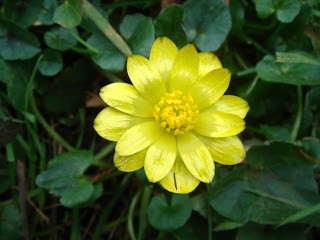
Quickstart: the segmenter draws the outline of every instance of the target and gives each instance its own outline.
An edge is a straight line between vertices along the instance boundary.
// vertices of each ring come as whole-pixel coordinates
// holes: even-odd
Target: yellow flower
[[[128,57],[127,64],[127,72],[133,85],[122,83],[113,83],[101,88],[100,96],[109,106],[100,112],[94,122],[94,128],[101,137],[117,142],[115,150],[114,163],[117,168],[123,171],[134,171],[143,167],[149,182],[159,182],[168,191],[178,193],[188,193],[192,191],[202,182],[210,183],[214,176],[214,161],[226,165],[238,164],[245,158],[245,151],[242,143],[236,135],[245,130],[245,124],[243,120],[249,109],[247,102],[238,97],[224,94],[229,85],[231,75],[228,69],[223,68],[218,58],[210,52],[198,53],[194,46],[189,44],[179,50],[170,39],[163,37],[156,39],[152,47],[149,60],[143,56],[135,55]]]

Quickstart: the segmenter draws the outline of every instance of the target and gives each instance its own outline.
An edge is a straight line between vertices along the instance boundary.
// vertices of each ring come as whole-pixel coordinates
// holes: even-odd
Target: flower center
[[[195,123],[199,114],[199,111],[191,96],[185,96],[181,94],[183,93],[179,91],[175,91],[171,93],[166,93],[155,106],[153,114],[157,122],[159,122],[162,128],[166,129],[167,132],[170,132],[176,135],[182,134],[194,128]]]

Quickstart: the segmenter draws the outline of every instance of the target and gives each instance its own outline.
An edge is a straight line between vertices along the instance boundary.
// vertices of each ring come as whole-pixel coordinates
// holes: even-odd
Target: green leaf
[[[306,129],[310,127],[313,123],[314,120],[319,116],[320,108],[320,86],[318,86],[313,88],[306,94],[306,95],[304,111],[302,124],[302,128]]]
[[[75,177],[71,178],[67,177],[69,178],[60,178],[55,180],[52,184],[50,189],[50,193],[57,196],[61,196],[60,201],[60,203],[64,206],[69,207],[73,207],[84,203],[90,199],[94,191],[94,188],[92,184],[89,180],[83,178]]]
[[[300,63],[283,63],[275,62],[275,58],[271,56],[265,56],[262,61],[259,62],[256,67],[259,77],[265,81],[283,83],[297,85],[309,85],[320,84],[320,70],[319,66],[310,64]]]
[[[221,223],[216,226],[213,230],[217,232],[219,231],[223,231],[235,229],[240,227],[244,225],[245,223],[233,221],[225,221]]]
[[[294,19],[299,13],[301,8],[301,4],[299,0],[255,0],[256,11],[257,11],[259,17],[264,18],[265,18],[276,12],[277,18],[280,21],[286,23],[292,22]]]
[[[56,0],[45,0],[43,1],[42,2],[42,6],[41,11],[38,16],[38,22],[41,24],[50,25],[54,23],[53,18],[54,13],[58,5]]]
[[[210,205],[220,214],[230,219],[241,222],[245,222],[250,221],[263,224],[279,224],[285,219],[299,210],[305,209],[319,202],[318,189],[313,174],[313,163],[308,161],[299,154],[295,146],[283,143],[274,143],[268,146],[259,146],[251,148],[248,152],[246,161],[250,168],[238,167],[213,185],[209,192],[209,197]],[[320,215],[313,215],[299,221],[301,222],[314,224],[320,221]]]
[[[5,0],[4,2],[3,9],[3,13],[6,19],[24,28],[30,27],[36,20],[41,10],[41,0],[31,0],[27,1],[19,0],[11,1],[13,0]]]
[[[75,32],[73,33],[78,35],[78,31],[75,29],[69,30],[65,28],[61,27],[56,27],[49,31],[44,34],[44,39],[46,43],[49,47],[57,50],[64,51],[69,49],[73,47],[77,44],[77,40],[73,37],[70,31],[74,31]]]
[[[92,164],[93,160],[93,156],[91,152],[87,151],[78,151],[72,152],[63,153],[57,156],[53,159],[49,161],[48,168],[47,170],[39,174],[36,179],[36,184],[40,187],[49,189],[50,193],[61,197],[60,201],[64,206],[68,207],[72,207],[83,203],[89,200],[94,192],[94,188],[90,181],[84,178],[83,175],[86,169]]]
[[[94,62],[100,67],[105,70],[112,72],[117,72],[122,71],[125,65],[125,63],[126,57],[102,34],[98,32],[94,32],[87,41],[90,45],[95,47],[99,52],[98,54],[94,55],[91,57]]]
[[[251,223],[239,229],[237,235],[236,239],[241,240],[281,240],[307,240],[307,236],[306,231],[304,226],[298,225],[293,225],[280,228],[276,229],[269,226],[265,226]]]
[[[60,53],[51,49],[47,49],[43,51],[43,57],[39,65],[39,70],[41,73],[42,74],[46,76],[53,76],[57,74],[57,73],[61,71],[63,66],[62,57]]]
[[[272,126],[264,125],[264,124],[260,126],[260,128],[261,132],[265,135],[268,140],[279,141],[290,142],[291,140],[291,132],[289,128],[284,126],[277,126],[279,125]]]
[[[312,64],[320,66],[320,59],[306,52],[276,52],[276,54],[277,62],[288,63],[299,63]]]
[[[183,47],[187,42],[187,38],[186,33],[182,25],[184,13],[184,9],[181,5],[171,4],[166,8],[162,10],[156,18],[154,22],[156,37],[166,36],[176,43],[179,47]]]
[[[225,40],[231,28],[231,16],[229,11],[225,4],[223,0],[189,0],[184,4],[185,14],[185,22],[184,26],[186,30],[189,41],[194,42],[198,48],[202,51],[214,51],[218,49],[222,44]]]
[[[0,56],[5,60],[23,60],[31,58],[37,54],[40,50],[39,45],[40,45],[38,40],[32,33],[17,26],[12,23],[4,21],[0,21]]]
[[[159,230],[167,231],[171,231],[177,229],[185,224],[191,215],[192,211],[192,205],[190,199],[187,195],[180,195],[174,194],[169,204],[164,194],[162,194],[157,196],[153,197],[148,207],[148,214],[149,220],[151,225]]]
[[[140,14],[136,14],[130,15],[125,16],[125,17],[120,25],[120,32],[123,36],[128,44],[133,53],[141,55],[148,57],[150,52],[151,47],[154,41],[154,26],[151,18],[144,16]]]
[[[2,59],[0,59],[0,81],[7,84],[8,83],[14,78],[14,75],[9,64],[5,61]]]
[[[301,143],[304,150],[308,156],[314,159],[316,159],[320,161],[320,140],[316,138],[306,138],[302,140]]]
[[[55,22],[66,28],[73,28],[77,26],[81,23],[82,18],[81,11],[81,5],[79,0],[66,0],[62,5],[57,8],[54,14],[53,18],[54,22]]]
[[[0,224],[0,239],[9,240],[18,240],[23,238],[22,230],[23,228],[22,222],[22,218],[18,207],[12,203],[7,205],[1,209]]]

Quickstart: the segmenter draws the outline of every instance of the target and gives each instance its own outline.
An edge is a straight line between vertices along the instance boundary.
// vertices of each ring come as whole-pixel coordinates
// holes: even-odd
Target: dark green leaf
[[[299,63],[312,64],[320,66],[320,58],[306,52],[276,52],[276,54],[277,62],[288,63]]]
[[[84,178],[83,175],[86,169],[92,164],[93,160],[93,156],[91,152],[87,151],[78,151],[76,152],[71,152],[63,153],[57,156],[53,159],[49,161],[48,170],[41,173],[37,176],[36,181],[37,185],[40,187],[46,188],[50,190],[50,193],[61,197],[60,201],[63,206],[69,207],[73,207],[83,203],[89,200],[94,192],[94,188],[90,181]]]
[[[44,38],[45,41],[47,45],[51,48],[56,49],[62,51],[67,50],[73,47],[77,44],[77,40],[72,35],[70,31],[74,31],[74,34],[78,35],[78,33],[76,29],[69,30],[65,28],[61,27],[57,27],[45,33]]]
[[[313,123],[314,119],[315,121],[318,115],[319,117],[320,107],[320,86],[319,86],[312,88],[306,95],[304,111],[302,126],[305,129],[309,128]]]
[[[45,0],[42,2],[42,6],[41,11],[38,16],[38,20],[40,24],[50,25],[54,23],[53,18],[54,13],[58,5],[56,0]]]
[[[95,47],[99,52],[98,54],[92,56],[92,60],[100,67],[105,70],[113,72],[117,72],[122,71],[125,65],[125,61],[126,59],[124,55],[102,34],[97,32],[97,33],[92,34],[92,36],[87,40],[88,44],[89,44]]]
[[[11,0],[5,0],[4,4],[3,13],[5,17],[6,18],[12,22],[13,22],[21,27],[26,28],[31,26],[36,20],[41,10],[41,0],[28,0],[30,1],[18,0],[13,1]]]
[[[156,37],[159,37],[164,36],[168,37],[173,41],[180,47],[183,47],[187,42],[187,38],[186,33],[182,26],[182,23],[184,14],[184,10],[182,6],[173,4],[171,5],[161,11],[157,17],[154,22],[155,27]]]
[[[284,227],[276,229],[273,227],[260,225],[251,223],[239,229],[237,236],[238,240],[277,240],[306,240],[307,238],[305,228],[302,226],[295,225],[289,226]]]
[[[1,210],[0,225],[0,239],[3,240],[15,240],[22,239],[23,235],[22,234],[22,227],[23,229],[22,222],[22,218],[18,207],[13,204],[9,204],[2,208]]]
[[[0,59],[0,81],[7,84],[14,78],[14,75],[9,64],[5,61],[2,59]]]
[[[277,17],[279,21],[286,23],[292,22],[293,20],[298,14],[300,12],[301,4],[299,0],[275,0],[277,1],[271,0],[256,0],[255,3],[256,9],[258,14],[261,18],[265,18],[276,12]]]
[[[167,231],[171,231],[176,229],[184,225],[187,221],[191,215],[192,211],[192,205],[190,199],[187,195],[173,195],[170,203],[169,204],[164,194],[162,194],[157,196],[153,197],[148,207],[148,215],[151,225],[156,228],[160,230]]]
[[[40,45],[38,40],[32,33],[17,26],[10,22],[0,21],[0,54],[4,60],[21,60],[28,59],[36,55],[40,50],[39,45]]]
[[[120,25],[120,32],[124,37],[129,46],[133,53],[145,56],[149,56],[150,50],[152,45],[154,41],[154,26],[151,19],[140,14],[135,14],[133,15],[129,15],[125,16],[125,17]]]
[[[81,23],[82,16],[81,15],[81,5],[79,0],[66,0],[62,5],[57,8],[54,14],[53,21],[61,25],[66,28],[73,28],[77,26]]]
[[[235,229],[240,227],[244,225],[245,223],[238,222],[234,221],[227,221],[223,222],[218,225],[214,228],[214,231],[223,231]]]
[[[290,142],[291,140],[291,133],[289,128],[288,127],[280,126],[274,126],[262,125],[261,124],[260,129],[264,135],[265,135],[268,140],[279,141]]]
[[[320,70],[319,66],[310,64],[300,63],[283,63],[275,62],[275,58],[271,56],[265,56],[262,61],[258,63],[256,68],[260,78],[266,81],[282,83],[297,85],[307,85],[320,84]]]
[[[320,140],[316,138],[306,138],[301,141],[301,143],[303,148],[306,154],[310,157],[314,159],[316,159],[320,160]]]
[[[46,76],[53,76],[60,72],[63,66],[62,57],[60,53],[56,51],[49,49],[47,49],[43,51],[43,57],[39,65],[39,70],[41,73],[42,74]]]
[[[319,201],[318,190],[313,174],[313,164],[301,156],[293,145],[282,143],[274,143],[268,146],[262,146],[251,148],[247,154],[247,162],[251,168],[247,169],[238,167],[227,176],[221,179],[210,189],[209,196],[211,206],[222,215],[231,219],[242,222],[251,221],[263,224],[278,224],[288,217],[299,210],[305,209],[313,205]],[[301,222],[315,223],[320,221],[319,216],[313,215],[309,217],[299,221]]]
[[[184,26],[186,30],[189,41],[195,42],[196,46],[202,51],[214,51],[218,49],[225,40],[231,28],[231,16],[228,9],[225,4],[223,0],[189,0],[184,4],[185,14],[185,22]]]

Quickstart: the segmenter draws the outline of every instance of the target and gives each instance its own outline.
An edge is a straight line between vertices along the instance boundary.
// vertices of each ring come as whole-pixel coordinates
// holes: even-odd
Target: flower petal
[[[178,53],[178,49],[176,46],[169,38],[165,37],[160,37],[155,40],[155,41],[151,49],[150,56],[150,60],[159,71],[161,73],[163,81],[167,83],[169,80],[169,78],[173,63]]]
[[[179,51],[175,60],[173,64],[169,81],[169,88],[171,92],[176,91],[180,91],[187,92],[190,86],[198,79],[199,65],[199,55],[196,50],[194,46],[190,44],[188,44]]]
[[[198,136],[202,142],[204,142],[212,156],[214,161],[224,165],[232,165],[237,164],[243,161],[245,157],[246,153],[245,149],[240,139],[236,136],[221,138],[211,138],[202,136]]]
[[[147,177],[150,182],[158,182],[167,175],[172,168],[176,158],[176,140],[174,135],[164,132],[148,149],[146,155],[144,168]]]
[[[196,82],[192,88],[190,88],[189,94],[192,96],[197,105],[200,110],[208,107],[217,101],[225,92],[229,86],[230,80],[231,75],[228,69],[220,68],[212,71],[208,73]]]
[[[163,131],[163,130],[157,122],[153,121],[152,122],[148,122],[142,123],[131,128],[124,133],[119,140],[117,144],[115,149],[118,154],[122,156],[126,156],[134,154],[148,147],[159,138]]]
[[[106,107],[108,108],[103,109],[97,116],[94,121],[94,128],[98,134],[102,137],[111,141],[118,141],[120,138],[127,130],[135,125],[142,123],[149,120],[148,118],[143,118],[131,116],[110,107]]]
[[[127,70],[129,77],[133,84],[137,89],[140,94],[145,98],[152,103],[158,103],[159,99],[166,93],[166,88],[161,76],[159,72],[155,67],[149,60],[142,56],[136,55],[132,55],[128,57],[127,64]]]
[[[126,172],[130,172],[135,171],[143,167],[144,165],[145,158],[146,154],[146,149],[132,155],[126,156],[120,156],[119,154],[115,153],[114,156],[114,165],[120,170]]]
[[[232,114],[215,111],[213,112],[208,112],[200,113],[196,123],[194,130],[201,134],[205,136],[212,137],[227,137],[237,135],[245,129],[245,122],[238,116]]]
[[[201,181],[207,183],[212,181],[214,174],[214,163],[212,157],[210,153],[204,144],[195,136],[188,132],[177,136],[177,142],[179,153],[184,163],[188,169],[192,174],[194,176]]]
[[[134,86],[129,84],[123,83],[112,83],[102,88],[100,92],[100,96],[108,105],[128,114],[136,116],[145,117],[153,117],[153,110],[154,106],[142,97],[138,92]]]
[[[191,192],[199,185],[200,181],[192,175],[185,165],[181,159],[179,155],[177,155],[177,157],[173,167],[166,177],[161,180],[160,183],[165,189],[173,193],[186,194]]]
[[[247,102],[243,99],[239,97],[230,95],[224,95],[210,107],[204,110],[205,111],[218,111],[233,114],[238,116],[243,119],[246,115],[248,112],[250,108]]]
[[[209,72],[215,69],[222,68],[222,65],[220,61],[217,56],[210,52],[201,52],[203,53],[199,53],[199,78],[200,78]]]

